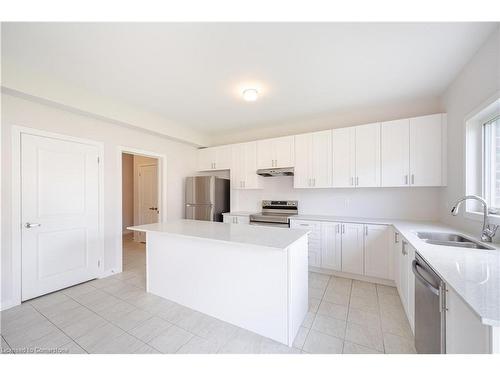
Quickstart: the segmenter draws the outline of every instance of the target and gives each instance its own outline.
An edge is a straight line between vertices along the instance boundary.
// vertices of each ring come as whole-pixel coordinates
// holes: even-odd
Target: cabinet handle
[[[215,170],[216,166],[216,162],[213,163],[213,167]]]
[[[365,236],[368,236],[368,227],[369,226],[365,225]]]
[[[411,177],[411,184],[414,185],[415,183],[414,174],[412,174]]]
[[[354,184],[354,177],[351,177],[350,180],[350,185],[353,186]]]
[[[340,227],[339,229],[340,225],[338,224],[334,227],[336,227],[336,232],[337,234],[340,233]]]
[[[407,255],[409,253],[406,250],[407,241],[406,243],[406,241],[402,241],[402,253],[403,255]]]
[[[356,186],[360,185],[359,184],[359,178],[357,175],[356,180]]]
[[[313,178],[313,185],[315,188],[315,178]]]
[[[404,178],[404,182],[405,180],[404,184],[407,185],[408,185],[408,175],[405,175]]]
[[[341,228],[342,230],[342,234],[346,233],[345,232],[345,226],[343,223]]]
[[[397,232],[395,232],[395,236],[394,240],[396,244],[399,243],[399,233]]]

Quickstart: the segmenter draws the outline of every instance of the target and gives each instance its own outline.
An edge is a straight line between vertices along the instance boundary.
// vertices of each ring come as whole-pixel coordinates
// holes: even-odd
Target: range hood
[[[288,168],[276,168],[258,169],[256,173],[261,176],[266,177],[290,176],[294,176],[294,170],[293,166]]]

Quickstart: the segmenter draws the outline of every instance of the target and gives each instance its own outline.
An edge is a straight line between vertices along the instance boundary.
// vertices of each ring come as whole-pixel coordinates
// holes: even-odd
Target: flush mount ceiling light
[[[242,95],[244,100],[250,102],[256,101],[258,97],[258,91],[255,89],[245,89],[244,91],[243,89]]]

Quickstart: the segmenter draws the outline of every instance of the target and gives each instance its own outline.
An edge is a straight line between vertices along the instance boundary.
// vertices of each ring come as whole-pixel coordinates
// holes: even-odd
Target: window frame
[[[482,168],[481,183],[483,196],[487,203],[491,214],[498,214],[500,211],[500,205],[497,207],[494,203],[496,200],[496,173],[497,175],[496,164],[500,162],[496,160],[496,139],[498,135],[496,127],[498,121],[500,121],[500,115],[493,113],[492,116],[484,117],[481,124],[482,130],[482,137],[483,139],[481,153],[482,151]]]

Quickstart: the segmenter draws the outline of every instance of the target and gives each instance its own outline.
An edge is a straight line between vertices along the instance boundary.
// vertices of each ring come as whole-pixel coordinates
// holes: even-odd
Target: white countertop
[[[214,222],[193,220],[175,220],[162,223],[158,223],[127,227],[128,230],[147,232],[153,232],[179,236],[200,238],[209,240],[243,244],[283,250],[302,237],[308,234],[309,230],[270,227],[260,226],[254,226],[238,224],[227,224],[218,222]]]
[[[484,244],[497,250],[482,250],[443,246],[429,244],[419,239],[414,232],[421,231],[436,231],[458,233],[478,241],[477,234],[472,234],[457,230],[447,225],[438,222],[410,221],[391,219],[358,218],[321,215],[298,215],[293,219],[304,220],[346,222],[354,222],[374,224],[383,224],[392,225],[407,241],[429,264],[446,283],[450,287],[458,293],[462,298],[476,313],[481,319],[484,324],[496,326],[500,326],[500,246],[496,244]]]

